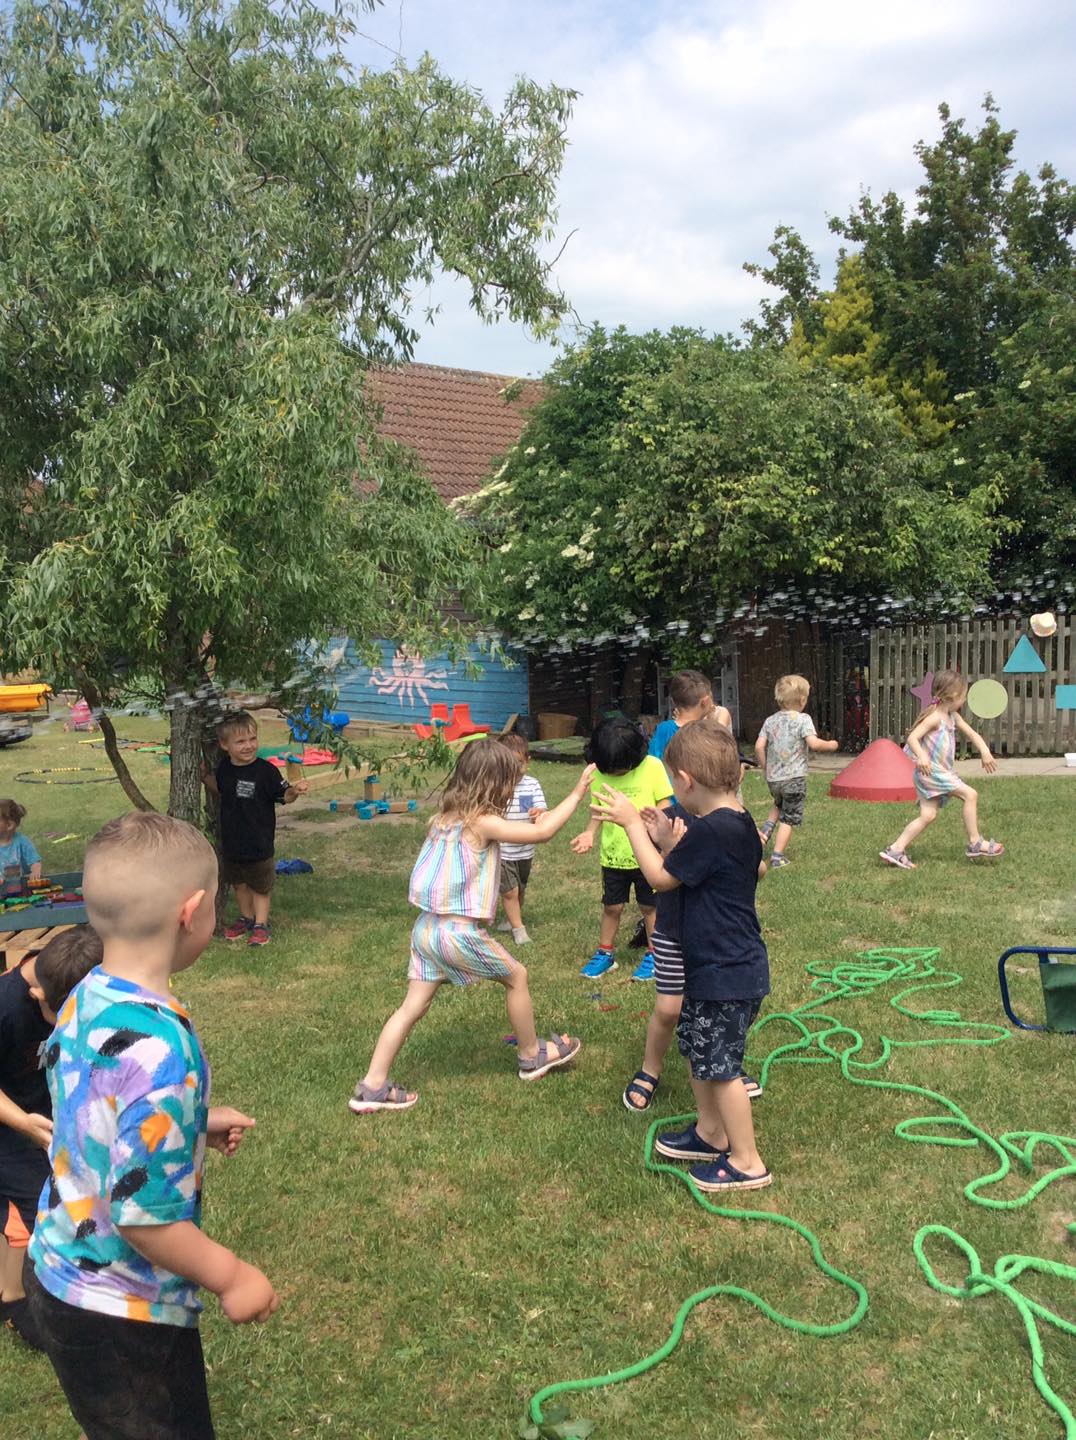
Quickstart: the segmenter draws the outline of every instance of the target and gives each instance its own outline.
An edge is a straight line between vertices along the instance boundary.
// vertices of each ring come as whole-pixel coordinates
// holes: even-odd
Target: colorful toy
[[[21,876],[4,878],[0,909],[0,931],[16,931],[35,926],[77,925],[88,922],[82,892],[82,873],[72,872],[42,878],[38,881],[23,880]]]
[[[1011,1023],[1021,1029],[1076,1034],[1076,964],[1063,962],[1050,958],[1059,955],[1076,956],[1076,947],[1011,947],[1000,956],[998,964],[998,977],[1003,1007]],[[1046,1018],[1046,1024],[1034,1024],[1020,1019],[1014,1012],[1011,1003],[1005,964],[1012,955],[1036,955],[1039,963]]]
[[[1072,684],[1057,685],[1055,689],[1055,708],[1059,710],[1076,709],[1076,685]]]

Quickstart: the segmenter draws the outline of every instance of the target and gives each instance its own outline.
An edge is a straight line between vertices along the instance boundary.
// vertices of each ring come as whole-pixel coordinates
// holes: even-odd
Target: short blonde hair
[[[216,726],[216,734],[218,742],[222,743],[228,740],[234,735],[250,733],[257,733],[258,727],[256,720],[247,711],[236,711],[225,716]]]
[[[740,783],[741,763],[737,742],[729,729],[712,717],[707,716],[681,727],[670,740],[663,757],[669,770],[686,774],[703,787],[716,791],[736,791]]]
[[[87,846],[84,868],[83,892],[90,921],[104,941],[113,936],[135,939],[155,935],[170,923],[171,914],[200,889],[209,890],[216,880],[217,860],[212,846],[193,825],[155,812],[132,811],[113,820],[100,829]]]
[[[776,683],[774,692],[776,702],[782,710],[798,703],[806,703],[810,693],[810,685],[807,679],[801,675],[795,674],[789,674],[781,677]]]

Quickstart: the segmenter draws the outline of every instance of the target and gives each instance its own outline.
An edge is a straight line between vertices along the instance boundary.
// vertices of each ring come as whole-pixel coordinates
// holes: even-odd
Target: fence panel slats
[[[998,755],[1055,754],[1076,748],[1076,710],[1056,710],[1056,687],[1076,683],[1076,620],[1062,616],[1054,638],[1036,639],[1021,616],[1010,616],[993,620],[963,619],[950,623],[872,631],[870,639],[870,737],[902,740],[918,712],[918,703],[909,691],[927,672],[956,667],[970,682],[989,677],[1002,682],[1010,698],[1003,715],[990,721],[968,716]],[[1004,675],[1004,665],[1025,633],[1046,665],[1046,674]],[[959,753],[971,753],[965,745]]]

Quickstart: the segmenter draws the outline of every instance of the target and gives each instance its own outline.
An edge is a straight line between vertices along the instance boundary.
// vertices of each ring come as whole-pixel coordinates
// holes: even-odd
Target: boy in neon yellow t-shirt
[[[615,943],[624,906],[633,889],[650,939],[655,917],[656,896],[639,869],[630,843],[622,827],[592,819],[585,830],[570,843],[574,854],[588,853],[601,829],[602,913],[598,948],[579,973],[588,978],[598,978],[616,968]],[[673,795],[663,762],[647,754],[648,741],[640,729],[625,718],[602,721],[591,737],[586,759],[599,767],[591,786],[594,799],[606,785],[626,795],[637,808],[668,806]],[[652,980],[655,962],[649,948],[630,978],[635,981]]]

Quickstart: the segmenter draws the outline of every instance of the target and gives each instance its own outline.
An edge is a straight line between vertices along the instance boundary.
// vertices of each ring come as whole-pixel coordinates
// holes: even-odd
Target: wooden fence
[[[996,720],[983,720],[964,710],[966,720],[982,734],[997,755],[1055,754],[1076,750],[1076,709],[1058,710],[1055,705],[1056,686],[1076,683],[1076,625],[1070,616],[1060,618],[1056,634],[1048,639],[1035,638],[1023,617],[927,626],[912,626],[872,632],[870,654],[870,737],[903,740],[920,710],[919,700],[910,694],[910,687],[919,685],[926,672],[955,667],[972,682],[989,677],[1002,683],[1010,699],[1007,708]],[[1026,634],[1047,668],[1043,674],[1005,675],[1002,670],[1022,634]]]

